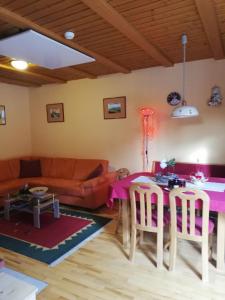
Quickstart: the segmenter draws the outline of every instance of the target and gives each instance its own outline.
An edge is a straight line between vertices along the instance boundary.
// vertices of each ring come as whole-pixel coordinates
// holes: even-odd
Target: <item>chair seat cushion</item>
[[[202,217],[197,217],[196,215],[195,220],[195,234],[198,235],[202,235]],[[177,229],[180,233],[182,230],[182,216],[181,214],[177,214]],[[214,229],[214,222],[210,219],[209,218],[209,222],[208,231],[210,235],[213,231]],[[190,218],[188,215],[187,225],[188,233],[190,233]]]
[[[152,219],[151,226],[153,227],[157,227],[158,221],[157,223],[158,219],[157,214],[157,209],[153,209],[152,212]],[[170,216],[169,212],[165,211],[163,214],[163,226],[168,225],[170,222]],[[137,223],[140,224],[140,209],[138,209],[137,212]],[[144,221],[147,221],[147,217],[146,215],[146,220]],[[146,223],[147,225],[147,222]]]

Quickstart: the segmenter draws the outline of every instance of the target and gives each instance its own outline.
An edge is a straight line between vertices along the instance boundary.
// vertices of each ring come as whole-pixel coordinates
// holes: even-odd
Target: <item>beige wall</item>
[[[142,170],[142,148],[141,125],[138,108],[142,106],[149,106],[155,109],[157,118],[157,133],[149,147],[149,161],[175,157],[179,161],[225,163],[225,103],[219,107],[207,107],[207,101],[210,96],[212,86],[216,84],[220,86],[225,98],[225,60],[218,61],[210,60],[195,61],[187,64],[186,77],[186,98],[189,104],[194,104],[200,109],[200,117],[195,119],[170,119],[170,113],[173,107],[167,104],[166,97],[172,91],[181,92],[182,80],[182,65],[178,64],[170,68],[158,67],[136,71],[126,75],[122,74],[102,77],[94,80],[88,79],[70,82],[66,84],[44,86],[40,88],[30,89],[32,148],[33,154],[61,156],[65,157],[102,158],[109,159],[110,163],[113,168],[127,167],[132,171]],[[103,120],[103,97],[127,96],[127,119]],[[64,102],[65,123],[46,123],[46,104],[60,102]]]
[[[29,97],[29,93],[27,88],[12,85],[4,84],[0,84],[1,95],[0,98],[0,105],[5,105],[6,113],[6,125],[0,125],[0,158],[7,158],[21,156],[30,154],[31,150],[30,122]]]

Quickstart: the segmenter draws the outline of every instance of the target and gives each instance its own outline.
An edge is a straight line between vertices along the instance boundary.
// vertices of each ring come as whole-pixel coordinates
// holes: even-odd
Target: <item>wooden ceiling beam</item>
[[[214,4],[212,0],[195,0],[196,6],[198,10],[202,23],[212,51],[215,59],[223,59],[225,55],[224,52],[223,43],[221,38],[221,34],[219,28],[216,12]]]
[[[92,1],[94,0],[80,0],[106,21],[112,25],[124,35],[128,38],[140,48],[146,52],[149,56],[159,63],[164,66],[172,66],[173,62],[158,48],[154,45],[148,40],[137,30],[120,14],[110,5],[104,0]]]
[[[61,79],[57,78],[42,74],[33,72],[26,70],[19,70],[19,71],[12,67],[8,65],[2,64],[0,64],[0,69],[3,69],[18,73],[22,73],[27,75],[30,76],[37,78],[37,79],[55,83],[66,83],[66,81]]]
[[[90,79],[96,79],[97,77],[97,76],[86,71],[84,71],[79,68],[71,66],[72,67],[68,67],[65,69],[67,69],[74,72],[75,74],[79,74]]]
[[[32,29],[57,41],[63,44],[75,49],[88,55],[94,58],[100,63],[109,67],[118,72],[127,73],[131,71],[126,68],[101,55],[91,50],[84,47],[73,41],[69,40],[67,40],[63,37],[46,28],[35,23],[28,19],[5,8],[0,6],[0,18],[19,27],[23,27],[22,28],[26,27],[30,29]]]
[[[40,87],[41,85],[34,83],[30,83],[23,81],[15,79],[9,78],[4,75],[3,77],[1,74],[0,78],[0,82],[11,84],[27,87]]]

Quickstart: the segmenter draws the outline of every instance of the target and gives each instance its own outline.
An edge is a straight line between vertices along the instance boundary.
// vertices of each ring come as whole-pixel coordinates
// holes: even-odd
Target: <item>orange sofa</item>
[[[2,195],[0,199],[0,204],[2,207],[4,196],[10,191],[16,190],[27,184],[34,186],[47,186],[56,193],[60,203],[82,207],[91,209],[95,209],[105,203],[107,199],[109,191],[109,186],[116,178],[116,172],[108,172],[108,160],[92,159],[53,158],[47,157],[30,157],[28,158],[19,158],[4,160],[0,160],[0,195]],[[21,160],[40,160],[41,176],[35,177],[20,178],[20,168]],[[94,170],[100,166],[101,168],[101,174],[95,178],[87,179],[89,175],[96,171]]]

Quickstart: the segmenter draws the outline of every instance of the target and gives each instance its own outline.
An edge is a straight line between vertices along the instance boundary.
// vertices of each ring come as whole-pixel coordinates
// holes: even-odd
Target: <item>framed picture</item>
[[[51,123],[52,122],[64,122],[64,114],[63,103],[56,103],[52,104],[48,104],[46,105],[47,115],[47,122]]]
[[[6,123],[6,119],[5,106],[4,105],[0,105],[0,125],[5,125]]]
[[[105,98],[103,99],[103,103],[104,119],[111,119],[126,118],[126,97],[124,96],[120,97],[110,98]]]

